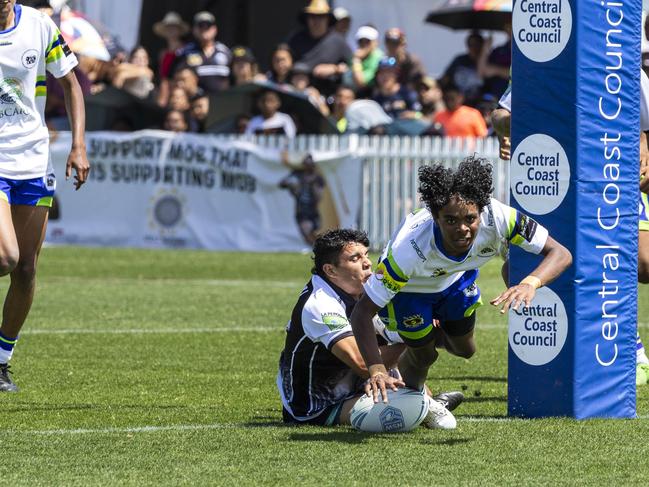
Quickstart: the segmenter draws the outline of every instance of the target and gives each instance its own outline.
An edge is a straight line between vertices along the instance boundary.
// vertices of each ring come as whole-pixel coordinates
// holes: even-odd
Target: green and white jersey
[[[433,293],[442,292],[458,280],[464,271],[477,269],[501,252],[503,246],[510,242],[521,247],[526,251],[537,254],[541,252],[548,238],[548,231],[534,220],[526,215],[492,198],[490,205],[484,208],[480,216],[481,220],[477,235],[471,248],[464,256],[456,257],[446,255],[443,249],[441,233],[429,210],[422,209],[408,215],[394,234],[384,251],[377,269],[365,284],[365,292],[376,305],[382,307],[388,304],[399,291],[414,293]]]
[[[46,94],[46,70],[57,78],[63,77],[78,64],[77,59],[66,44],[54,22],[47,16],[32,8],[16,5],[15,10],[16,16],[14,26],[4,31],[0,31],[0,177],[22,180],[42,177],[50,172],[49,136],[44,117]]]

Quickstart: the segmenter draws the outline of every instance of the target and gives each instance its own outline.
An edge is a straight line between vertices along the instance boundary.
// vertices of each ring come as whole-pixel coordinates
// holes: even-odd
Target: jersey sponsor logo
[[[407,316],[403,318],[403,325],[407,328],[416,328],[421,327],[424,323],[424,319],[422,315],[418,314],[415,315]]]
[[[405,424],[403,416],[401,410],[396,408],[392,406],[387,406],[381,413],[379,417],[380,422],[384,432],[398,431],[405,428]]]
[[[425,262],[427,260],[420,248],[417,244],[413,238],[412,240],[411,238],[410,243],[417,254],[422,261]]]
[[[490,203],[487,207],[488,211],[488,220],[487,225],[491,227],[493,227],[495,224],[494,220],[493,211],[491,204]]]
[[[56,180],[55,175],[54,173],[50,173],[43,178],[43,181],[48,191],[55,191],[56,189]]]
[[[436,268],[438,269],[434,269],[433,274],[432,272],[431,277],[435,278],[443,275],[447,274],[447,271],[445,269],[441,268]]]
[[[377,279],[382,282],[383,286],[392,293],[396,293],[400,292],[401,288],[405,286],[406,282],[401,282],[395,279],[388,271],[386,267],[384,262],[381,262],[378,267],[375,274]]]
[[[23,53],[21,59],[22,63],[25,68],[30,69],[36,66],[38,58],[38,51],[34,49],[29,49]]]
[[[349,325],[348,318],[338,313],[332,312],[322,313],[322,320],[325,325],[332,331],[334,331],[342,329]]]
[[[528,216],[521,213],[519,223],[519,233],[527,242],[531,242],[536,232],[538,225],[536,221]]]
[[[0,47],[7,46],[11,46],[12,44],[12,42],[7,41],[4,41],[0,42]]]
[[[66,57],[71,55],[72,53],[71,49],[70,49],[61,33],[58,38],[61,47]]]
[[[0,104],[15,104],[22,98],[24,91],[21,81],[15,78],[7,78],[0,80]]]

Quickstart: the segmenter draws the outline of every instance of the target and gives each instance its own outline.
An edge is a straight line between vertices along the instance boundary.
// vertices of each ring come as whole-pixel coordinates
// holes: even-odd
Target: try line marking
[[[284,325],[280,326],[257,326],[243,327],[239,326],[225,327],[217,327],[209,328],[205,327],[189,328],[128,328],[124,329],[114,328],[80,328],[58,329],[27,329],[20,334],[22,335],[72,335],[77,334],[81,335],[88,334],[88,335],[97,334],[117,335],[122,334],[126,335],[149,334],[200,334],[223,333],[263,333],[284,332]],[[476,330],[481,331],[506,330],[508,325],[504,323],[500,324],[476,323]],[[639,323],[639,328],[649,328],[649,323]]]
[[[95,434],[121,434],[152,433],[172,431],[197,431],[227,429],[257,429],[267,427],[261,425],[257,426],[253,424],[223,423],[214,423],[212,424],[201,424],[154,426],[95,428],[61,429],[29,430],[6,430],[0,431],[0,436],[19,435],[53,436]],[[502,418],[497,417],[457,416],[459,426],[464,422],[471,423],[497,423],[520,422],[533,422],[537,420],[530,419],[502,417]],[[639,420],[645,420],[649,419],[649,415],[642,415],[635,418]],[[278,424],[275,428],[294,428],[289,426],[283,426]]]

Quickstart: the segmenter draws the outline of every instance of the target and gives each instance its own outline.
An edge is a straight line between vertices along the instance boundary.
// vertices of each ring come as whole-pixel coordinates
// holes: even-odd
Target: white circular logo
[[[533,134],[524,139],[516,148],[511,159],[510,172],[510,186],[515,199],[525,211],[539,215],[550,213],[560,205],[565,197],[570,185],[570,165],[565,152],[560,144],[553,138],[544,134]]]
[[[24,52],[22,56],[22,63],[25,68],[30,69],[37,65],[36,64],[38,59],[38,53],[35,49],[31,49]]]
[[[518,47],[525,56],[534,62],[547,62],[557,57],[564,49],[570,38],[572,27],[572,15],[569,0],[518,0],[514,6],[512,19],[513,31],[513,36]]]
[[[509,342],[510,346],[518,358],[527,364],[536,366],[547,364],[557,357],[565,344],[568,328],[568,321],[564,304],[556,293],[547,287],[543,287],[537,290],[535,298],[529,307],[509,311]]]

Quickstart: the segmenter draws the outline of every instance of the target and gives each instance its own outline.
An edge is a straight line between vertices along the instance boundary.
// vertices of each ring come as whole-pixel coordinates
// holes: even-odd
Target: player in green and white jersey
[[[58,29],[49,17],[34,9],[16,4],[16,0],[0,0],[0,275],[11,274],[11,281],[4,304],[2,322],[0,329],[0,391],[17,391],[16,387],[9,375],[9,363],[21,329],[30,309],[34,294],[36,265],[39,253],[45,234],[49,208],[52,204],[56,181],[51,165],[49,150],[49,135],[44,116],[46,96],[46,71],[58,78],[64,90],[67,109],[72,129],[72,148],[67,162],[66,179],[75,171],[75,185],[77,190],[86,181],[89,169],[85,146],[84,133],[85,117],[83,95],[72,69],[77,65],[77,60],[68,47]]]
[[[398,362],[406,386],[416,389],[422,388],[430,366],[438,357],[437,348],[443,348],[457,356],[470,358],[476,349],[473,337],[477,308],[483,303],[475,281],[480,267],[499,254],[502,246],[511,243],[531,253],[542,254],[544,258],[533,272],[520,283],[511,287],[490,302],[500,307],[503,314],[511,307],[529,306],[537,288],[554,280],[571,264],[572,256],[568,250],[549,236],[547,230],[531,218],[492,198],[492,167],[485,160],[469,157],[462,162],[456,171],[437,165],[421,167],[419,191],[426,207],[407,216],[390,240],[374,273],[364,286],[365,293],[356,306],[351,318],[351,323],[358,346],[371,376],[365,390],[378,400],[378,392],[387,400],[386,387],[397,388],[397,382],[387,374],[373,336],[372,318],[377,312],[388,329],[397,331],[408,347]]]

